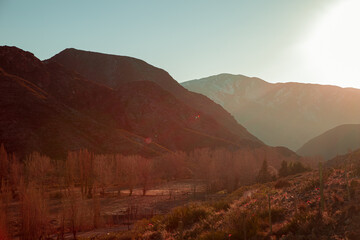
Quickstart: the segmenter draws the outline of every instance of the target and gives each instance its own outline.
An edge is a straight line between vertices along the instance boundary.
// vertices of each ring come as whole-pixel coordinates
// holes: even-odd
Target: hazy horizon
[[[358,42],[360,34],[356,27],[357,21],[356,13],[360,6],[355,0],[279,1],[229,1],[222,3],[214,1],[180,2],[155,1],[150,3],[145,1],[135,2],[131,1],[111,2],[105,4],[85,1],[53,3],[45,1],[28,2],[24,1],[5,1],[0,2],[0,29],[3,34],[0,44],[15,46],[31,52],[41,60],[47,59],[66,48],[75,48],[90,51],[135,57],[165,70],[179,82],[202,78],[223,73],[237,74],[260,78],[268,82],[290,82],[313,83],[346,87],[360,88],[360,71],[355,64],[360,51]]]

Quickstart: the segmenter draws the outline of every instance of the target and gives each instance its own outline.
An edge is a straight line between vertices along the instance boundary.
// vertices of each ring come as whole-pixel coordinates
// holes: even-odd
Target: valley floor
[[[274,182],[243,187],[219,200],[212,200],[200,203],[192,203],[176,209],[165,215],[157,216],[147,220],[143,220],[135,224],[132,230],[120,233],[108,232],[103,231],[103,236],[99,236],[95,239],[213,239],[315,239],[360,239],[360,179],[349,170],[347,179],[344,169],[327,169],[324,173],[324,211],[320,211],[321,196],[318,171],[313,171],[286,177]],[[269,195],[271,210],[271,230],[270,230],[269,207]]]

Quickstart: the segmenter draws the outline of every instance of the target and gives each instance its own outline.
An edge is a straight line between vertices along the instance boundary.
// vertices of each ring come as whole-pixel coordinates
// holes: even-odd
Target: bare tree
[[[114,163],[114,171],[113,178],[112,180],[114,184],[118,189],[118,194],[120,197],[121,190],[121,186],[123,186],[125,182],[124,177],[125,176],[124,171],[125,169],[123,165],[123,156],[119,154],[115,154],[117,155],[113,155]]]
[[[95,155],[94,158],[94,170],[96,185],[100,187],[102,189],[101,194],[104,194],[106,188],[113,184],[114,176],[116,172],[117,168],[116,170],[115,159],[110,155]]]
[[[3,185],[3,181],[4,181],[7,179],[9,171],[9,164],[8,155],[4,146],[4,144],[1,144],[0,149],[0,192],[1,190],[1,186]]]
[[[9,239],[10,235],[9,234],[10,232],[8,226],[9,228],[8,221],[9,223],[8,214],[8,206],[11,201],[11,190],[9,184],[5,182],[2,182],[2,191],[0,197],[0,239]]]
[[[148,190],[151,183],[154,179],[152,179],[153,175],[153,160],[151,159],[138,156],[135,158],[137,171],[139,182],[140,185],[141,183],[143,194],[144,197],[146,195],[146,191]]]
[[[133,192],[134,187],[137,185],[138,181],[137,169],[137,165],[136,162],[139,157],[140,156],[130,155],[132,156],[127,156],[122,159],[123,173],[123,177],[125,185],[129,188],[129,196],[131,196]]]
[[[9,185],[10,184],[12,194],[12,198],[15,198],[17,195],[18,190],[21,180],[22,182],[23,176],[23,164],[16,158],[14,154],[12,154],[10,158],[11,159],[10,164]]]
[[[69,152],[66,160],[65,169],[66,167],[65,174],[65,182],[68,187],[72,185],[72,183],[79,183],[81,191],[82,198],[85,198],[85,196],[91,197],[92,193],[92,186],[94,182],[95,173],[94,172],[94,154],[89,152],[89,151],[85,149],[73,152]]]
[[[20,187],[21,199],[21,223],[22,221],[21,238],[23,240],[30,240],[41,239],[47,237],[49,224],[48,223],[48,211],[46,203],[40,191],[34,183],[30,183],[27,187],[22,183]]]
[[[83,198],[86,196],[91,197],[92,195],[92,188],[94,177],[94,169],[93,164],[94,154],[89,152],[86,148],[85,150],[81,150],[77,152],[78,162],[79,162],[80,178],[80,183],[81,191]]]
[[[35,181],[34,182],[41,188],[43,193],[45,188],[51,178],[51,173],[53,169],[54,169],[50,158],[44,155],[39,154],[41,153],[34,152],[28,156],[25,162],[25,166],[27,175],[27,182]]]

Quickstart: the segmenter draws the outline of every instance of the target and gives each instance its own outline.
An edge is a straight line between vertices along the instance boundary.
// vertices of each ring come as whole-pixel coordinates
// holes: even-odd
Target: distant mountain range
[[[253,134],[265,143],[274,146],[285,146],[295,151],[301,147],[306,142],[330,129],[343,124],[360,124],[360,90],[356,89],[314,84],[290,83],[280,83],[272,84],[264,81],[258,78],[252,78],[240,75],[221,74],[214,76],[190,81],[182,83],[182,86],[192,91],[203,94],[221,105],[235,117],[237,121],[245,127]]]
[[[188,151],[203,147],[222,147],[233,149],[246,147],[255,148],[268,148],[262,142],[252,135],[218,104],[199,94],[188,91],[179,84],[165,71],[134,58],[89,52],[73,49],[66,49],[52,58],[41,62],[33,54],[14,47],[0,46],[0,143],[4,143],[8,151],[23,155],[36,151],[58,158],[66,156],[67,151],[85,148],[98,153],[113,153],[154,155],[177,150]],[[278,149],[279,154],[296,155],[289,150]]]
[[[345,124],[347,125],[342,125],[329,130],[322,134],[312,139],[303,145],[297,152],[299,155],[306,156],[322,156],[326,161],[339,155],[347,154],[349,150],[352,151],[360,148],[360,124]]]

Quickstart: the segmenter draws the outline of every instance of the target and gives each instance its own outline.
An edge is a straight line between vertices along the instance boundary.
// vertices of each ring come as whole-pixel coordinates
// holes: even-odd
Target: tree
[[[309,170],[300,162],[293,162],[287,163],[286,161],[282,161],[281,166],[278,173],[279,177],[284,177],[286,176],[295,174],[303,172]]]
[[[268,166],[267,160],[265,159],[262,164],[261,170],[260,168],[257,178],[256,177],[256,181],[259,183],[264,183],[268,182],[272,180],[272,176],[269,171]]]
[[[279,170],[279,174],[278,172],[279,177],[284,177],[289,175],[288,163],[284,160],[281,162],[281,166]]]
[[[113,156],[109,155],[95,155],[94,160],[94,169],[96,185],[97,186],[101,188],[101,194],[105,194],[105,189],[114,183],[114,179],[115,180],[113,175],[115,174],[117,169],[115,164],[115,160]]]
[[[134,155],[129,155],[131,156],[127,156],[122,159],[123,173],[123,179],[124,183],[129,189],[129,196],[131,196],[134,188],[136,185],[138,181],[138,177],[136,173],[136,169],[137,167],[136,162],[139,157],[140,156]]]
[[[94,154],[90,152],[86,149],[81,150],[74,152],[69,152],[65,165],[66,168],[65,173],[65,181],[68,187],[77,182],[77,180],[80,184],[81,192],[83,199],[85,196],[92,197],[92,189],[94,181],[95,176],[94,169]]]
[[[27,157],[25,164],[27,175],[27,181],[28,183],[32,181],[33,181],[41,188],[43,193],[45,192],[44,190],[46,185],[48,185],[49,181],[49,176],[53,170],[53,166],[50,158],[37,152],[34,152]]]
[[[143,196],[145,196],[147,190],[148,190],[150,183],[153,179],[152,180],[153,172],[153,160],[151,159],[140,157],[139,156],[136,160],[137,165],[136,165],[139,182],[141,184],[143,192]]]
[[[21,224],[21,235],[20,239],[24,240],[47,239],[49,232],[49,215],[46,201],[43,197],[43,195],[36,185],[33,183],[31,183],[27,186],[24,184],[21,185],[20,190],[21,210],[20,208]]]
[[[307,168],[300,162],[296,162],[291,165],[290,173],[293,174],[299,173],[307,171]]]
[[[11,159],[10,163],[10,167],[9,182],[11,189],[13,199],[14,198],[16,197],[18,188],[20,185],[21,180],[23,177],[23,166],[21,162],[16,158],[14,154],[12,154],[10,158]]]
[[[1,190],[1,186],[3,185],[3,181],[4,181],[7,179],[9,171],[9,164],[8,155],[4,146],[4,144],[1,144],[0,149],[0,192]]]

